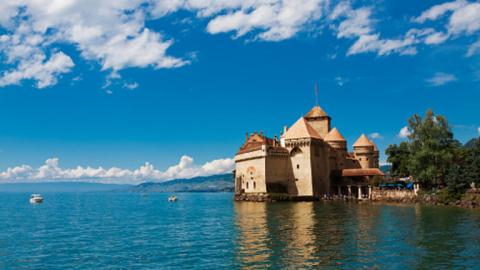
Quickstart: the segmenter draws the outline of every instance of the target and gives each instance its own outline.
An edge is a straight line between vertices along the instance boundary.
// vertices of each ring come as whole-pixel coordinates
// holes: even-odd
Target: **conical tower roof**
[[[346,141],[345,139],[340,133],[337,128],[333,128],[324,138],[325,141]]]
[[[306,120],[302,117],[285,133],[285,139],[304,138],[312,138],[321,139],[321,137],[315,129],[308,124]]]
[[[372,142],[369,140],[365,134],[362,134],[357,140],[354,144],[353,146],[356,147],[372,147],[374,146]]]
[[[325,117],[328,117],[328,115],[321,107],[317,105],[318,106],[314,106],[305,116],[305,118]]]

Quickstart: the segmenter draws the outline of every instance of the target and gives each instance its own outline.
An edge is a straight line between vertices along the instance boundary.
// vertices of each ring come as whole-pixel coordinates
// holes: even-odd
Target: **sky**
[[[362,133],[366,134],[379,146],[382,163],[386,160],[384,151],[388,145],[406,140],[408,118],[415,113],[422,114],[430,108],[448,119],[458,140],[465,142],[480,135],[480,3],[476,1],[414,1],[377,0],[373,1],[283,0],[9,0],[0,2],[0,182],[64,180],[115,183],[135,183],[225,173],[234,169],[233,156],[244,141],[246,132],[261,131],[272,137],[280,133],[284,125],[290,126],[315,105],[314,84],[318,84],[320,105],[332,118],[332,123],[348,141],[349,148]]]

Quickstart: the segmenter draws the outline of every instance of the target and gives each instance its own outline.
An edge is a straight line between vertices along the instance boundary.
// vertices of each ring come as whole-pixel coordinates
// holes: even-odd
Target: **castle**
[[[319,106],[315,106],[305,115],[299,119],[289,128],[285,127],[280,137],[269,138],[261,132],[246,135],[245,141],[235,156],[235,188],[236,198],[260,195],[277,194],[287,194],[290,198],[303,199],[317,199],[323,196],[337,194],[361,199],[370,197],[371,191],[371,179],[375,176],[384,176],[379,169],[379,152],[375,144],[362,134],[353,145],[353,152],[347,152],[347,142],[336,128],[331,129],[331,117]]]

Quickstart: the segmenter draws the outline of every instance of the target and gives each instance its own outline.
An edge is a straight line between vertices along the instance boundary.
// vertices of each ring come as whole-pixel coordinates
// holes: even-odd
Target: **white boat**
[[[35,204],[42,203],[43,201],[43,197],[39,194],[32,194],[30,198],[30,203]]]
[[[168,198],[169,203],[170,202],[176,202],[177,201],[177,197],[174,195],[170,196]]]

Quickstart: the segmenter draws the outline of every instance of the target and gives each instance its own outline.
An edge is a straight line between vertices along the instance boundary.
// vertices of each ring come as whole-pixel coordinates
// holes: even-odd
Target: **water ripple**
[[[447,207],[399,206],[340,203],[233,203],[231,194],[179,194],[179,201],[173,204],[167,202],[167,194],[150,194],[144,198],[138,194],[104,193],[56,193],[44,194],[45,203],[41,205],[28,205],[28,194],[5,194],[0,195],[0,269],[222,269],[227,268],[250,269],[280,268],[285,269],[318,268],[345,269],[359,268],[378,269],[429,269],[474,268],[480,264],[480,212]]]

